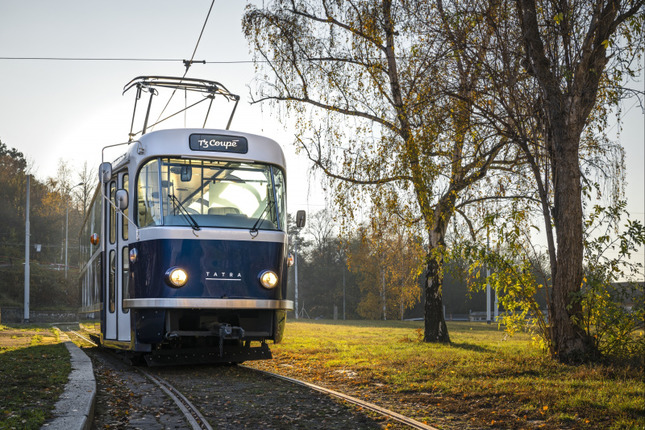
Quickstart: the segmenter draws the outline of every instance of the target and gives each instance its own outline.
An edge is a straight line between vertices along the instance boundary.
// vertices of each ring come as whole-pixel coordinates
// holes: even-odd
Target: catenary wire
[[[206,26],[215,2],[215,0],[212,0],[210,7],[201,30],[190,60],[184,61],[185,69],[182,79],[186,77],[190,67],[193,63],[195,55],[201,40],[204,30]],[[173,89],[173,90],[167,102],[157,118],[157,124],[162,117],[176,93],[177,89]]]

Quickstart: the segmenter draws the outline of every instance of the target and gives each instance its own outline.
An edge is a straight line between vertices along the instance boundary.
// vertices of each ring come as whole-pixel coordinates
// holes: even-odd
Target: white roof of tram
[[[213,159],[246,162],[258,162],[271,164],[286,168],[286,162],[283,151],[277,142],[266,137],[237,131],[216,129],[166,129],[147,133],[129,144],[126,154],[114,161],[113,168],[117,168],[127,163],[133,166],[138,166],[145,161],[157,156],[200,159]],[[215,142],[219,138],[226,140],[231,137],[235,142],[246,139],[249,148],[243,153],[200,149],[200,150],[191,149],[190,138],[193,135],[208,139],[214,137],[210,142]],[[226,142],[222,145],[216,143],[215,146],[226,146]]]

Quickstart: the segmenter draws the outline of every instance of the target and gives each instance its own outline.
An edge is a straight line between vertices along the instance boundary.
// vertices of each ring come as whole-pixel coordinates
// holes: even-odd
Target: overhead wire
[[[215,2],[215,0],[212,0],[210,7],[201,30],[197,41],[190,60],[184,60],[185,70],[182,79],[186,77],[191,65],[192,65],[199,45],[210,16],[212,10]],[[173,98],[177,90],[175,88],[171,94],[166,104],[159,115],[157,119],[157,124],[169,105]],[[186,115],[184,110],[184,124],[186,121]],[[187,98],[185,101],[185,105],[187,105]]]
[[[161,58],[120,58],[98,57],[46,57],[42,56],[26,57],[6,57],[2,56],[0,60],[20,60],[43,61],[119,61],[130,62],[128,61],[137,62],[168,62],[183,61],[179,59]]]
[[[248,64],[260,62],[268,62],[265,60],[234,60],[218,61],[194,60],[194,53],[193,58],[190,60],[174,58],[130,58],[108,57],[45,57],[41,56],[33,57],[8,57],[4,56],[0,57],[0,61],[4,60],[15,61],[68,61],[91,62],[108,62],[112,61],[117,62],[181,62],[185,65],[186,63],[217,64]]]

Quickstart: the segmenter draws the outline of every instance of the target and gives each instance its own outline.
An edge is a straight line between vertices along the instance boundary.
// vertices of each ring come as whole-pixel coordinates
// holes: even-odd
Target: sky
[[[123,86],[136,76],[147,75],[181,76],[185,70],[181,60],[191,58],[212,0],[169,1],[165,0],[114,0],[101,2],[82,0],[0,0],[0,138],[7,146],[18,149],[32,162],[37,179],[54,176],[60,159],[69,160],[75,169],[86,162],[95,167],[101,160],[101,147],[126,141],[129,130],[133,103],[133,93],[122,94]],[[268,105],[250,105],[249,86],[256,75],[250,48],[242,33],[241,22],[246,2],[241,0],[216,0],[194,59],[238,63],[194,64],[187,76],[219,81],[241,98],[231,129],[269,136],[281,143],[288,161],[288,211],[303,209],[312,212],[324,208],[325,200],[320,187],[320,178],[310,177],[308,160],[302,155],[295,155],[291,128],[281,123]],[[641,106],[632,100],[624,105],[625,118],[619,139],[626,151],[628,212],[645,223],[645,136],[645,115]],[[148,59],[179,59],[172,62],[132,61],[58,61],[1,59],[7,57],[125,58]],[[619,127],[612,125],[609,136],[615,137]],[[643,89],[642,80],[636,85]]]
[[[136,76],[149,75],[182,76],[185,70],[182,60],[191,58],[211,4],[211,0],[169,1],[151,0],[95,2],[68,0],[46,1],[18,1],[0,0],[0,57],[126,58],[133,59],[179,59],[171,62],[131,61],[60,61],[0,59],[0,140],[9,147],[19,149],[32,164],[37,179],[55,176],[60,158],[69,162],[74,170],[86,161],[91,168],[101,162],[101,149],[107,145],[127,141],[134,100],[134,90],[122,95],[123,86]],[[287,158],[289,188],[288,209],[291,213],[301,209],[316,211],[324,208],[324,198],[315,178],[309,179],[309,164],[304,156],[297,156],[292,143],[294,134],[270,112],[270,106],[250,105],[249,85],[256,74],[249,47],[242,33],[241,22],[246,1],[216,0],[195,55],[195,60],[241,62],[237,64],[193,64],[187,76],[217,81],[242,98],[230,128],[273,138],[280,143]],[[225,129],[229,111],[215,112],[209,117],[225,119],[208,124]]]

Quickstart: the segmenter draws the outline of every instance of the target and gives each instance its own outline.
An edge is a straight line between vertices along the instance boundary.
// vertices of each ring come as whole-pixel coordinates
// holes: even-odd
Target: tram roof
[[[216,159],[246,162],[258,162],[272,164],[285,168],[286,162],[283,151],[277,142],[269,138],[257,135],[232,130],[187,128],[189,129],[169,129],[149,132],[130,144],[125,156],[115,160],[114,167],[129,163],[138,165],[151,158],[162,156],[202,159]],[[246,151],[234,152],[228,148],[235,143],[246,144]],[[205,142],[200,149],[199,141]]]

